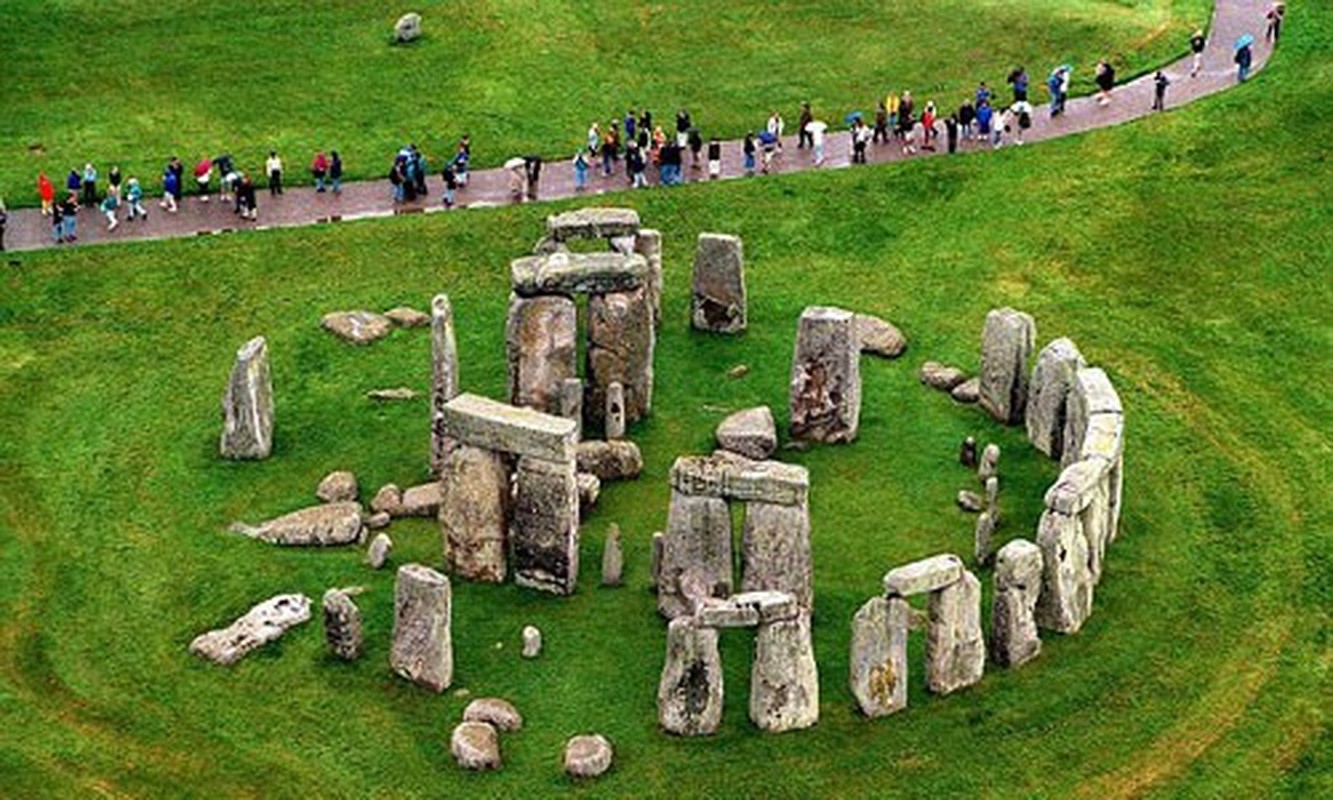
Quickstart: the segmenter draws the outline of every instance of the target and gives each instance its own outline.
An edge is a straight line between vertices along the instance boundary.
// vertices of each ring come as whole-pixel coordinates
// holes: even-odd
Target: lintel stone
[[[578,434],[576,421],[526,408],[517,407],[465,392],[444,405],[442,412],[442,421],[445,434],[465,444],[492,450],[553,461],[570,461],[574,460]]]
[[[884,578],[885,593],[891,597],[896,596],[903,597],[936,591],[951,585],[961,579],[964,571],[963,564],[958,556],[951,554],[943,554],[914,562],[895,568],[887,573]]]

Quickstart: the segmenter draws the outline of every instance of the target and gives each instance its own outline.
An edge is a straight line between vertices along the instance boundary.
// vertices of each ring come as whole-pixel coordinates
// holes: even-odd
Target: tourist
[[[683,108],[677,111],[676,120],[676,143],[682,149],[686,147],[688,143],[688,132],[692,126],[692,122],[688,111]]]
[[[640,139],[640,148],[646,151],[648,148],[649,142],[654,132],[653,119],[651,112],[646,108],[641,111],[638,122],[637,128]]]
[[[1025,141],[1025,135],[1032,125],[1032,107],[1027,101],[1019,101],[1011,106],[1011,114],[1016,124],[1015,131],[1015,140],[1017,145],[1022,146]]]
[[[325,180],[328,173],[328,161],[325,154],[322,150],[317,152],[311,164],[310,168],[316,189],[316,193],[323,193],[326,191]]]
[[[340,195],[343,172],[343,164],[338,150],[332,150],[328,174],[331,185],[332,192],[336,195]]]
[[[615,138],[612,132],[609,130],[602,134],[601,145],[600,143],[603,175],[608,177],[613,174],[614,163],[616,154],[615,151]]]
[[[60,244],[64,242],[64,232],[63,211],[60,203],[53,203],[52,208],[50,213],[53,239],[56,244]]]
[[[874,138],[874,133],[859,115],[854,119],[851,133],[852,147],[852,164],[863,164],[867,163],[866,151],[868,146]]]
[[[1066,101],[1065,87],[1067,83],[1067,68],[1063,65],[1054,69],[1048,77],[1046,84],[1049,96],[1049,114],[1053,118],[1064,112]]]
[[[66,178],[66,191],[75,193],[77,195],[81,193],[82,185],[81,173],[75,169],[71,169]]]
[[[933,101],[928,101],[922,116],[923,150],[934,151],[935,149],[934,141],[937,137],[936,125],[936,116],[937,112]]]
[[[1115,69],[1104,59],[1098,62],[1095,75],[1095,82],[1099,90],[1098,104],[1105,106],[1111,102],[1111,92],[1115,82]]]
[[[890,91],[887,96],[885,102],[885,106],[888,113],[888,130],[892,131],[896,130],[897,120],[900,108],[900,97],[895,93]]]
[[[951,154],[956,154],[959,136],[959,123],[956,115],[951,115],[945,119],[944,123],[946,134],[947,152]]]
[[[239,180],[239,174],[236,170],[232,156],[228,153],[223,153],[212,160],[219,176],[219,198],[221,202],[227,202],[233,199],[236,186]]]
[[[915,124],[914,113],[915,109],[914,100],[910,90],[904,90],[899,101],[899,106],[895,129],[895,134],[901,139],[905,139],[908,134],[912,132]]]
[[[577,150],[572,162],[575,180],[575,191],[580,192],[586,189],[588,178],[588,174],[589,164],[586,155],[586,149],[580,146]]]
[[[1015,123],[1015,116],[1011,106],[1001,110],[997,119],[995,119],[992,128],[992,135],[991,144],[994,149],[1000,149],[1003,145],[1004,136],[1013,130]]]
[[[76,232],[77,224],[77,214],[79,207],[77,192],[69,192],[60,205],[61,214],[63,222],[62,235],[63,240],[71,243],[77,240]]]
[[[976,112],[970,99],[965,99],[960,105],[956,115],[961,138],[965,140],[970,140],[974,138],[974,122],[976,118]]]
[[[405,186],[407,182],[406,175],[405,158],[400,156],[395,159],[388,176],[391,185],[393,202],[396,204],[404,202],[406,198],[406,193]]]
[[[1170,81],[1162,71],[1158,70],[1155,75],[1153,80],[1154,88],[1154,98],[1152,110],[1157,111],[1164,111],[1164,102],[1167,88],[1170,84]]]
[[[976,111],[977,136],[984,142],[990,139],[994,112],[989,102],[985,101],[978,104]]]
[[[756,149],[753,132],[747,132],[743,141],[743,168],[746,176],[753,176],[755,171],[755,155]]]
[[[993,96],[985,81],[981,81],[975,93],[975,106],[980,107],[982,103],[989,103]]]
[[[442,170],[441,177],[444,185],[443,204],[446,209],[452,209],[455,202],[455,195],[457,188],[457,179],[456,174],[453,169],[451,163],[446,163]]]
[[[281,160],[275,151],[271,150],[268,158],[265,163],[265,173],[268,179],[268,187],[271,196],[282,195],[282,177],[283,165]]]
[[[145,222],[149,216],[142,203],[143,191],[137,178],[131,176],[127,183],[125,202],[128,208],[128,220],[133,221],[141,217]]]
[[[1237,80],[1242,83],[1247,80],[1252,64],[1253,55],[1251,42],[1242,40],[1244,43],[1236,49],[1234,61],[1237,66]]]
[[[821,166],[825,160],[826,138],[826,133],[828,126],[824,121],[814,120],[808,126],[810,131],[813,150],[813,162],[816,167]]]
[[[762,150],[761,158],[762,162],[761,171],[764,174],[768,174],[776,154],[778,139],[776,135],[769,131],[765,131],[760,138],[760,142]]]
[[[213,161],[206,157],[199,161],[193,171],[193,175],[196,181],[201,196],[200,201],[205,203],[209,201],[209,186],[213,169]]]
[[[627,109],[623,121],[624,132],[626,143],[636,141],[637,119],[632,109]]]
[[[90,207],[94,207],[97,203],[97,195],[96,186],[98,177],[98,173],[95,167],[90,162],[85,164],[82,175],[82,203]]]
[[[159,206],[165,209],[170,213],[176,213],[178,209],[178,197],[180,193],[180,176],[168,165],[163,174],[163,196]]]
[[[41,203],[41,213],[44,215],[51,215],[54,205],[54,185],[44,171],[39,173],[37,180],[37,185],[39,196]]]
[[[0,252],[4,252],[4,238],[8,215],[6,206],[2,197],[0,197]]]
[[[119,166],[113,164],[108,173],[108,193],[114,193],[119,199],[121,194],[122,174]]]
[[[528,155],[524,157],[524,173],[527,192],[527,200],[534,201],[538,199],[538,191],[540,175],[543,163],[542,157],[535,155]]]
[[[808,129],[809,124],[813,121],[813,117],[809,101],[804,101],[801,105],[798,120],[798,149],[802,149],[808,144],[813,148],[813,138],[811,133]]]
[[[411,144],[411,151],[413,186],[415,194],[424,200],[428,199],[429,195],[427,180],[429,168],[428,159],[423,152],[418,149],[416,145]]]
[[[1282,24],[1285,14],[1285,4],[1282,2],[1273,2],[1270,6],[1265,15],[1267,24],[1266,31],[1266,41],[1270,41],[1276,43],[1280,37]]]
[[[1026,102],[1028,98],[1028,94],[1029,78],[1024,67],[1020,65],[1016,68],[1007,76],[1006,81],[1011,85],[1013,94],[1013,103]]]
[[[719,178],[721,174],[721,141],[715,136],[710,139],[707,156],[708,162],[708,173],[710,180]],[[808,103],[804,105],[808,108]],[[813,147],[813,137],[811,141]]]
[[[1203,29],[1197,29],[1190,38],[1189,45],[1192,56],[1191,77],[1197,77],[1201,69],[1203,55],[1206,45],[1206,39]]]
[[[471,152],[470,147],[470,138],[469,134],[464,134],[459,141],[456,151],[451,163],[455,173],[457,183],[460,188],[464,188],[468,185]]]
[[[257,219],[256,188],[251,176],[245,175],[241,179],[237,193],[238,201],[241,206],[241,218],[253,221]]]
[[[683,149],[678,142],[670,140],[663,145],[661,153],[661,163],[660,180],[663,185],[672,186],[682,183],[682,161]]]
[[[112,231],[119,225],[116,213],[119,203],[117,196],[109,191],[100,204],[100,209],[108,220],[107,231]]]
[[[774,109],[767,123],[766,128],[767,132],[774,137],[774,145],[779,152],[782,149],[781,138],[783,134],[785,122],[778,111]]]
[[[613,162],[619,160],[621,156],[622,143],[621,134],[618,121],[613,119],[610,123],[608,130],[611,139],[612,149],[612,158]]]
[[[872,144],[888,143],[889,139],[889,122],[887,106],[884,102],[880,102],[876,109],[874,126],[872,134]]]
[[[692,169],[697,170],[701,169],[701,153],[703,146],[703,140],[700,132],[697,127],[692,127],[688,133],[688,143],[692,158]]]
[[[666,136],[664,131],[660,125],[653,129],[650,152],[652,164],[660,167],[661,159],[661,150],[666,142]]]
[[[626,153],[626,167],[629,174],[629,181],[632,188],[643,188],[647,186],[646,171],[647,166],[644,149],[636,142],[631,142]]]
[[[907,128],[903,128],[904,123],[900,122],[899,126],[900,130],[901,151],[904,156],[909,156],[917,153],[917,126],[911,122],[906,123]]]

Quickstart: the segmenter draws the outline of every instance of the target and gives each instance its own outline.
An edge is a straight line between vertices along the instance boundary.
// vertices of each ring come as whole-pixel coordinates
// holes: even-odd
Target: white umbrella
[[[514,170],[525,166],[525,159],[521,157],[514,157],[503,163],[503,168],[507,170]]]
[[[822,133],[827,130],[828,126],[825,122],[816,120],[807,124],[806,129],[810,134]]]

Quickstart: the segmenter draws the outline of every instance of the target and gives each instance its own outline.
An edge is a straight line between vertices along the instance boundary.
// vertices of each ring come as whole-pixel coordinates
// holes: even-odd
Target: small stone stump
[[[720,724],[723,707],[723,682],[716,630],[698,625],[692,617],[681,617],[671,621],[668,626],[665,662],[660,679],[657,696],[659,725],[668,733],[683,736],[709,735],[716,732]]]
[[[695,329],[717,333],[734,334],[745,330],[747,323],[746,292],[744,274],[743,244],[738,236],[710,233],[700,233],[698,240],[693,273],[692,325]]]
[[[393,546],[391,538],[386,533],[379,533],[372,540],[367,551],[366,562],[372,569],[379,570],[384,566],[392,552]]]
[[[352,599],[350,592],[340,589],[330,589],[323,595],[322,604],[325,638],[331,653],[337,658],[346,661],[353,661],[360,657],[363,645],[362,618],[360,611]]]
[[[613,749],[611,744],[604,736],[596,734],[574,736],[566,744],[563,761],[565,773],[575,778],[590,778],[599,777],[610,769],[613,761]]]
[[[498,735],[495,727],[486,722],[472,721],[463,721],[455,727],[450,738],[450,750],[460,767],[470,770],[495,770],[501,768],[501,760]]]
[[[625,438],[626,424],[624,387],[618,382],[613,382],[606,388],[605,401],[606,405],[604,417],[604,423],[605,439],[610,440],[619,440]]]
[[[1008,308],[988,312],[982,336],[980,388],[980,404],[997,420],[1010,426],[1024,422],[1029,389],[1029,366],[1036,333],[1035,322],[1030,315]]]
[[[992,657],[998,665],[1010,667],[1020,666],[1040,654],[1041,644],[1035,618],[1035,611],[1041,588],[1043,561],[1041,549],[1030,541],[1015,539],[1001,548],[996,557],[995,576],[995,594],[992,612]]]
[[[621,542],[621,532],[618,524],[612,523],[608,528],[603,550],[601,570],[601,585],[607,587],[620,587],[623,583],[623,572],[624,560]]]
[[[791,435],[794,439],[815,442],[844,443],[853,441],[858,434],[861,386],[859,367],[860,341],[856,333],[853,313],[841,309],[824,307],[808,307],[801,316],[792,364],[789,390]]]
[[[414,12],[402,15],[395,24],[394,31],[394,41],[400,44],[409,43],[417,40],[421,35],[421,15]]]
[[[266,340],[261,336],[250,340],[238,350],[234,366],[222,400],[223,428],[220,441],[220,453],[225,459],[264,459],[270,455],[272,446],[273,410],[273,392]]]
[[[528,625],[523,628],[522,633],[522,647],[521,654],[523,658],[530,659],[536,658],[540,655],[543,645],[543,640],[541,631],[534,626]]]
[[[432,691],[441,692],[452,683],[453,653],[451,635],[451,588],[448,578],[434,570],[419,564],[408,564],[398,570],[395,588],[395,612],[390,664],[395,673]]]

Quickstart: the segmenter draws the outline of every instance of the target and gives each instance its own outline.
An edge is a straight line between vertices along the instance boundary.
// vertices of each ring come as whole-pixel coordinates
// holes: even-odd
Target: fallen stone
[[[536,658],[540,655],[543,644],[541,631],[534,626],[529,625],[524,627],[522,631],[522,649],[521,654],[523,658],[530,659]]]
[[[513,291],[521,296],[593,294],[631,291],[642,287],[648,273],[648,263],[642,255],[611,252],[599,253],[582,253],[556,252],[549,254],[524,257],[511,262],[511,282]]]
[[[979,378],[974,377],[966,380],[954,387],[950,392],[952,399],[959,403],[968,404],[976,403],[979,401],[980,383]]]
[[[350,596],[350,592],[340,589],[329,589],[322,598],[322,606],[325,636],[328,647],[335,657],[345,661],[353,661],[360,657],[363,645],[362,619],[360,611]]]
[[[695,329],[717,333],[732,334],[745,330],[747,324],[746,291],[744,273],[743,243],[738,236],[709,233],[700,233],[698,239],[693,271],[693,291],[692,324]]]
[[[460,767],[470,770],[495,770],[501,768],[501,760],[498,735],[495,727],[486,722],[476,721],[464,721],[455,726],[450,739],[450,750]]]
[[[907,603],[903,598],[873,597],[859,609],[853,620],[850,659],[850,686],[861,713],[870,718],[886,716],[906,707],[908,678],[907,641],[910,624]]]
[[[610,769],[613,759],[613,750],[609,741],[600,734],[574,736],[567,742],[564,755],[564,771],[573,778],[591,778],[600,776]]]
[[[619,383],[623,386],[625,423],[633,423],[651,414],[654,378],[655,329],[645,290],[641,288],[633,291],[595,294],[589,298],[587,316],[586,374],[588,378],[588,394],[585,409],[596,421],[601,421],[607,407],[606,392],[612,384]]]
[[[222,401],[223,427],[220,440],[220,452],[223,457],[233,459],[265,459],[271,454],[273,419],[273,393],[266,341],[261,335],[250,340],[239,349]]]
[[[980,620],[981,595],[980,582],[971,572],[964,571],[960,580],[929,595],[927,604],[928,624],[926,635],[926,684],[929,691],[938,694],[948,694],[976,683],[983,677],[986,656],[985,643]]]
[[[621,237],[633,237],[640,232],[640,217],[638,211],[629,208],[587,207],[551,215],[546,218],[546,232],[551,239],[558,242],[565,242],[575,239],[609,239]]]
[[[619,440],[625,437],[626,424],[624,387],[618,382],[612,382],[607,386],[605,397],[604,429],[606,440]]]
[[[848,443],[856,438],[859,428],[859,414],[861,402],[861,381],[859,369],[860,344],[856,334],[853,313],[841,309],[824,307],[807,307],[800,319],[789,384],[790,428],[793,439],[829,443]]]
[[[1085,367],[1086,362],[1075,344],[1067,338],[1058,338],[1041,350],[1037,357],[1029,388],[1029,397],[1025,413],[1025,422],[1028,438],[1039,451],[1053,458],[1061,458],[1063,451],[1063,430],[1067,414],[1068,395],[1077,371]]]
[[[195,638],[188,647],[190,652],[221,665],[231,665],[261,646],[279,638],[290,628],[308,621],[310,617],[310,598],[300,594],[287,594],[275,596],[256,605],[226,628],[211,630]]]
[[[391,515],[399,517],[433,517],[437,514],[441,500],[441,485],[439,481],[432,482],[411,487],[403,491],[400,504]]]
[[[980,404],[997,420],[1010,425],[1021,423],[1025,417],[1029,383],[1029,369],[1036,333],[1035,323],[1031,315],[1009,308],[991,310],[987,315],[981,343]]]
[[[398,306],[385,312],[384,316],[397,326],[406,328],[425,327],[431,325],[431,315],[406,306]]]
[[[984,501],[982,497],[975,492],[967,490],[960,490],[957,494],[956,500],[957,504],[962,510],[973,513],[980,512],[984,507]]]
[[[809,614],[802,614],[793,619],[773,622],[759,627],[755,640],[755,652],[752,668],[749,713],[752,722],[763,731],[782,732],[810,727],[819,720],[819,692],[817,668],[811,641]]]
[[[431,343],[432,373],[431,396],[431,436],[430,469],[432,475],[439,475],[445,456],[455,443],[445,434],[443,420],[443,407],[459,393],[458,374],[458,359],[452,309],[448,296],[441,293],[433,298],[431,306]]]
[[[520,730],[523,726],[523,718],[516,708],[509,702],[501,698],[493,697],[473,699],[465,708],[462,719],[467,722],[481,722],[489,724],[499,731],[504,732],[512,732]]]
[[[417,13],[409,13],[400,17],[395,24],[394,31],[394,38],[397,43],[409,43],[417,40],[421,34],[421,15]]]
[[[531,456],[552,461],[573,460],[578,428],[573,421],[526,408],[516,407],[464,392],[444,405],[442,418],[444,433],[462,443],[521,456]]]
[[[519,458],[515,472],[515,489],[510,520],[509,537],[514,578],[517,585],[561,595],[571,595],[576,589],[579,571],[579,498],[574,460],[561,463],[526,456]]]
[[[468,580],[500,583],[506,579],[510,482],[509,473],[500,455],[493,451],[460,444],[446,456],[441,473],[441,500],[438,512],[445,562],[453,574]]]
[[[754,461],[722,450],[709,456],[682,456],[677,458],[670,471],[670,481],[673,488],[684,494],[724,498],[748,502],[754,501],[784,505],[800,505],[806,502],[809,489],[809,474],[805,467],[774,461]]]
[[[749,367],[745,364],[736,364],[727,371],[727,376],[732,379],[739,379],[745,377],[749,372]]]
[[[451,586],[448,578],[434,570],[419,564],[407,564],[398,569],[395,587],[395,610],[390,665],[395,673],[432,691],[441,692],[452,684],[453,652],[451,634]]]
[[[950,391],[960,384],[967,380],[967,375],[960,369],[933,361],[927,361],[920,366],[919,377],[922,383],[930,387],[944,391]]]
[[[722,716],[724,682],[718,649],[716,629],[698,626],[693,618],[681,617],[671,621],[668,627],[665,660],[657,692],[658,722],[667,733],[683,736],[709,735],[717,731]]]
[[[1040,653],[1041,645],[1035,619],[1035,611],[1041,589],[1043,562],[1041,549],[1030,541],[1015,539],[1006,544],[997,554],[995,569],[995,594],[992,612],[991,657],[1001,666],[1015,667],[1030,661]]]
[[[357,481],[353,473],[346,471],[336,471],[327,475],[319,484],[316,491],[316,498],[325,503],[356,501],[358,494],[358,486]]]
[[[355,502],[335,502],[310,507],[252,526],[237,522],[230,527],[231,532],[280,546],[334,546],[355,543],[361,539],[363,528],[361,506]]]
[[[391,515],[386,512],[376,512],[367,514],[363,512],[363,521],[364,527],[368,530],[381,530],[388,527],[392,521]]]
[[[380,569],[384,566],[392,552],[393,546],[391,538],[386,534],[380,533],[373,538],[368,548],[366,562],[372,569]]]
[[[855,324],[861,352],[892,359],[898,357],[905,351],[907,343],[906,338],[897,327],[882,319],[869,315],[855,314]]]
[[[578,471],[593,475],[602,481],[612,481],[638,478],[643,468],[643,459],[637,443],[627,440],[605,441],[590,440],[577,443],[576,460]]]
[[[393,325],[387,317],[370,311],[358,310],[345,312],[332,312],[324,316],[321,321],[321,327],[346,341],[356,344],[368,344],[389,335]]]
[[[885,592],[889,596],[905,597],[940,590],[960,580],[964,572],[963,563],[956,555],[944,554],[920,560],[890,570],[884,577]]]
[[[383,402],[410,401],[415,399],[418,395],[417,392],[409,388],[403,387],[371,390],[367,393],[367,397],[372,400]]]
[[[791,595],[800,607],[809,611],[813,604],[813,571],[810,536],[810,520],[807,504],[783,505],[752,501],[746,505],[742,537],[742,569],[741,588],[743,592],[771,591]]]
[[[734,452],[751,459],[760,460],[767,459],[776,450],[777,442],[776,424],[771,410],[766,405],[734,412],[724,419],[717,428],[716,437],[720,448]]]
[[[402,505],[402,490],[395,484],[389,483],[380,488],[370,502],[370,508],[375,513],[386,513],[393,517]]]
[[[524,406],[554,415],[560,412],[564,381],[577,378],[577,310],[573,301],[567,297],[556,295],[526,298],[511,294],[506,330],[509,400],[515,406]]]

